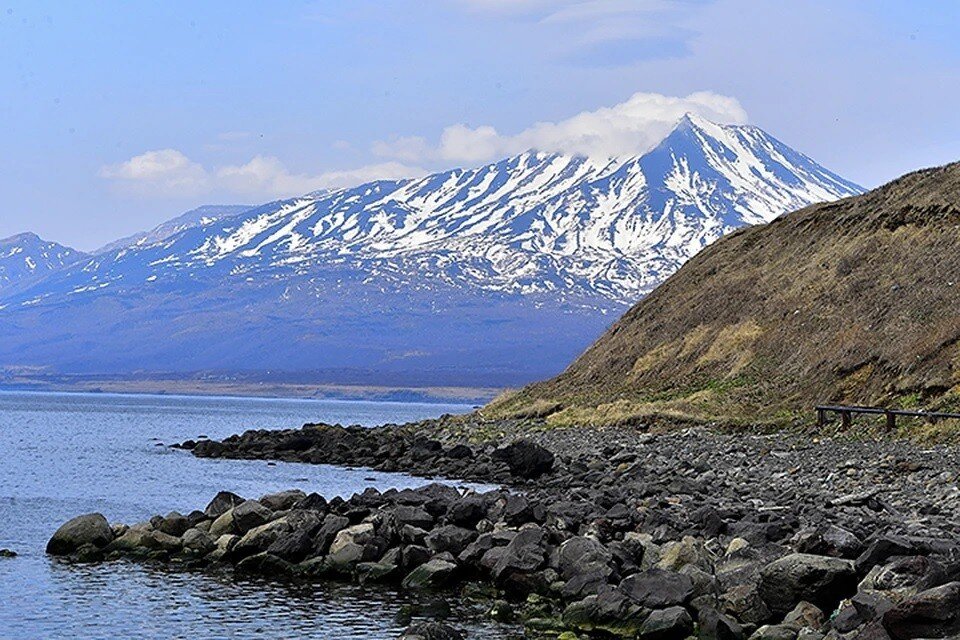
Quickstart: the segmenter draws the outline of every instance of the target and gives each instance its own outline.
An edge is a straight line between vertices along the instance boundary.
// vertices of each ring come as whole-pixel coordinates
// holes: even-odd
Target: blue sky
[[[257,203],[322,187],[483,162],[528,146],[603,153],[641,152],[675,114],[689,108],[719,119],[754,123],[849,179],[871,187],[911,169],[960,159],[960,3],[833,0],[788,3],[733,0],[366,0],[306,2],[0,2],[0,187],[4,195],[0,237],[26,230],[88,250],[203,203]]]

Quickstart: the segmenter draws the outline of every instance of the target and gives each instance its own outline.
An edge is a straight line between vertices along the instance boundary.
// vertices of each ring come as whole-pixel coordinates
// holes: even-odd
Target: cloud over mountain
[[[540,151],[601,158],[639,155],[649,150],[661,141],[684,113],[692,113],[717,122],[742,124],[748,121],[747,113],[735,98],[703,90],[684,97],[667,96],[662,94],[638,92],[622,103],[585,112],[554,122],[538,122],[516,134],[503,134],[491,125],[471,126],[459,122],[445,128],[436,144],[432,144],[422,137],[406,136],[376,143],[373,150],[377,155],[412,162],[439,160],[458,162],[480,162],[533,149]]]

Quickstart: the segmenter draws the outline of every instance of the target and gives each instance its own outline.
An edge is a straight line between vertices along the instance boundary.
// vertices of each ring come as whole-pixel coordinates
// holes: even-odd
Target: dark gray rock
[[[542,577],[537,572],[546,566],[548,533],[540,527],[532,527],[519,532],[507,546],[503,548],[492,570],[492,574],[496,584],[502,588],[524,592],[536,591],[545,587]],[[499,550],[494,547],[487,555]]]
[[[247,500],[232,509],[234,533],[243,534],[254,528],[265,524],[271,519],[272,512],[255,500]]]
[[[412,625],[406,629],[400,640],[465,640],[466,636],[462,632],[447,624],[436,622],[425,622]]]
[[[829,524],[804,532],[800,534],[796,546],[797,552],[818,555],[822,555],[850,559],[856,559],[864,550],[864,545],[855,534],[834,524]]]
[[[298,503],[307,497],[304,491],[294,489],[266,495],[260,498],[259,502],[271,511],[283,511],[291,509]]]
[[[581,536],[577,536],[567,540],[560,546],[558,558],[558,569],[562,577],[568,580],[577,575],[588,571],[595,572],[598,567],[607,567],[613,559],[613,553],[596,539]],[[611,574],[608,570],[607,575]]]
[[[307,557],[313,549],[314,541],[306,531],[302,530],[295,530],[287,533],[280,534],[275,541],[270,544],[266,551],[269,553],[292,563],[298,563]]]
[[[417,506],[407,505],[399,505],[391,511],[393,517],[400,526],[409,525],[424,530],[428,530],[434,526],[435,518],[422,508]]]
[[[427,547],[437,553],[446,552],[456,555],[462,552],[477,536],[476,532],[454,525],[447,525],[436,528],[425,537],[425,543]]]
[[[191,524],[186,516],[184,516],[178,512],[174,511],[161,518],[157,518],[158,522],[154,525],[156,529],[166,534],[178,537],[183,535],[191,526]]]
[[[434,558],[412,570],[402,581],[402,586],[406,589],[414,590],[423,589],[434,589],[446,586],[452,579],[457,569],[457,564],[439,558]]]
[[[801,601],[810,602],[827,611],[833,611],[841,600],[855,593],[857,580],[853,561],[830,557],[805,554],[791,554],[769,564],[762,569],[759,592],[764,601],[773,612],[784,614],[790,611]]]
[[[699,636],[700,640],[743,640],[745,635],[740,624],[730,616],[722,614],[712,607],[700,609],[698,615]]]
[[[496,450],[492,455],[493,459],[504,461],[510,469],[511,473],[522,478],[531,479],[539,477],[551,471],[555,460],[554,454],[543,447],[529,440],[522,439]]]
[[[75,552],[85,545],[91,545],[97,548],[102,548],[111,542],[114,538],[113,532],[105,517],[98,513],[92,513],[75,517],[65,523],[56,531],[48,542],[46,548],[47,553],[53,555],[68,555]]]
[[[570,628],[588,632],[599,631],[622,637],[633,637],[638,633],[647,614],[645,610],[633,603],[621,593],[613,589],[605,589],[596,595],[592,595],[569,605],[563,610],[562,622]]]
[[[452,504],[447,513],[447,519],[450,523],[467,528],[472,528],[476,526],[479,521],[485,517],[487,506],[486,501],[482,496],[475,494],[469,494]]]
[[[622,580],[619,586],[620,590],[636,603],[647,608],[663,608],[683,604],[691,598],[694,592],[694,585],[692,580],[688,575],[657,569],[652,569],[643,572],[631,575]]]
[[[640,630],[639,637],[643,640],[682,640],[691,635],[694,627],[692,617],[683,607],[675,606],[665,609],[653,611],[644,622]]]
[[[209,518],[216,519],[224,513],[234,507],[244,502],[243,498],[233,493],[226,491],[220,491],[208,505],[204,510],[204,514]]]
[[[883,624],[890,636],[896,640],[903,640],[915,638],[953,638],[960,635],[960,582],[952,582],[947,584],[924,591],[906,599],[885,613],[883,617]]]

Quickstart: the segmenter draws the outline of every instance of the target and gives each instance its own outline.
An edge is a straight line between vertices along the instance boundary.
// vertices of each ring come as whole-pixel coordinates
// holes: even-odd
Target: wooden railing
[[[831,405],[818,405],[816,409],[818,426],[823,426],[827,423],[826,414],[831,412],[840,414],[842,428],[846,429],[851,427],[853,416],[857,414],[878,415],[885,416],[887,430],[895,429],[897,416],[922,418],[934,423],[942,419],[960,419],[960,413],[930,412],[919,410],[888,409],[874,407]]]

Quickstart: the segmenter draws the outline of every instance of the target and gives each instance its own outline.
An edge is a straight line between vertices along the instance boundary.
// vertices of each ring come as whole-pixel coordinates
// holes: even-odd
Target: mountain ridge
[[[775,217],[792,206],[860,191],[857,187],[756,128],[685,118],[655,149],[638,157],[600,160],[532,151],[470,169],[452,169],[420,178],[379,181],[270,203],[159,240],[99,254],[0,300],[0,361],[66,367],[190,366],[198,369],[243,366],[316,368],[350,363],[362,367],[450,367],[467,359],[492,371],[524,371],[528,379],[554,371],[596,337],[609,322],[702,248],[735,228]],[[84,357],[56,354],[48,345],[78,344],[92,345]],[[75,327],[69,335],[37,320],[41,314]],[[144,333],[147,327],[168,342],[154,346]],[[126,349],[110,349],[107,340],[124,344]],[[531,331],[541,335],[531,345]]]
[[[85,258],[86,254],[61,244],[43,239],[34,232],[22,232],[0,240],[0,295],[27,281],[39,279],[45,275],[62,269]]]

